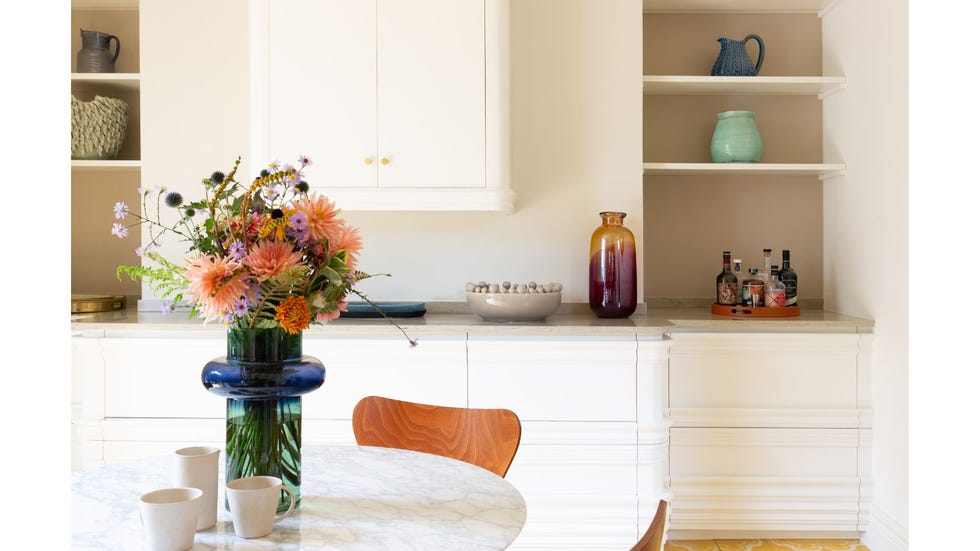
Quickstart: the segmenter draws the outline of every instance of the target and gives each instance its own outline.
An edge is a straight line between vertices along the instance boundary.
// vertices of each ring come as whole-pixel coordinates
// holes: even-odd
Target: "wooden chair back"
[[[369,395],[359,401],[353,412],[353,428],[356,440],[359,445],[406,449],[449,457],[477,465],[504,478],[512,462],[520,442],[521,424],[515,413],[505,409],[471,409],[422,404]]]
[[[656,513],[650,525],[645,533],[636,544],[632,547],[630,551],[661,551],[663,543],[663,537],[666,523],[667,503],[665,500],[660,500]]]

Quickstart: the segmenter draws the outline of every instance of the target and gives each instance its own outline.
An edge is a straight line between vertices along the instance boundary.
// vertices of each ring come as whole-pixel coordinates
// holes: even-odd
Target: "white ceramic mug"
[[[236,535],[243,538],[256,538],[265,536],[272,532],[274,524],[284,519],[293,511],[295,504],[295,494],[276,477],[268,476],[253,476],[232,480],[226,484],[226,493]],[[290,506],[282,515],[275,515],[282,489],[290,495]]]
[[[203,491],[203,495],[199,502],[200,512],[197,522],[196,530],[201,530],[209,528],[215,525],[217,520],[218,482],[218,470],[219,448],[213,447],[196,446],[178,449],[174,453],[173,485],[179,487],[187,487],[198,488]]]
[[[184,551],[193,547],[199,509],[199,503],[204,491],[198,488],[176,487],[156,490],[142,495],[140,499],[140,518],[143,525],[148,547],[151,551]]]

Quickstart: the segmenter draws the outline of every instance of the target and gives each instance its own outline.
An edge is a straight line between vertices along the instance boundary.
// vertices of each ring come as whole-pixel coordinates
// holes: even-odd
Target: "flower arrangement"
[[[114,204],[115,219],[135,218],[132,223],[114,222],[111,233],[124,238],[132,226],[148,225],[150,242],[135,253],[157,265],[118,266],[117,279],[124,274],[150,282],[150,286],[164,298],[164,312],[173,312],[175,304],[186,298],[191,307],[191,316],[199,315],[207,321],[219,320],[236,329],[280,328],[293,335],[313,324],[336,319],[346,308],[348,295],[353,294],[379,308],[353,286],[359,281],[379,274],[368,274],[356,269],[362,245],[359,231],[345,222],[338,207],[325,196],[310,192],[302,171],[312,163],[308,157],[300,156],[297,167],[272,161],[247,187],[235,179],[242,158],[238,157],[228,174],[218,171],[203,179],[204,199],[188,202],[177,192],[159,188],[153,190],[141,188],[142,213],[133,212],[123,201]],[[172,262],[157,252],[168,232],[188,242],[190,255],[182,265]],[[161,219],[161,203],[177,212],[176,222],[167,226]],[[404,330],[385,315],[388,320],[405,334]]]

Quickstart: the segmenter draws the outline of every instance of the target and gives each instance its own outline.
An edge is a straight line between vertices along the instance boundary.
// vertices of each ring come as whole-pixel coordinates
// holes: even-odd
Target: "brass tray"
[[[118,295],[72,295],[71,302],[71,313],[81,313],[104,312],[120,310],[126,308],[126,297]]]

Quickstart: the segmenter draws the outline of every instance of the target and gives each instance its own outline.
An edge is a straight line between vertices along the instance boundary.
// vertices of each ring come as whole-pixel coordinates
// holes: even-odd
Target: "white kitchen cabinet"
[[[354,0],[253,0],[251,8],[253,157],[292,163],[300,153],[311,157],[315,163],[306,172],[312,184],[346,210],[513,210],[513,195],[509,188],[507,130],[507,1],[501,0],[388,0],[373,2]]]
[[[675,332],[671,336],[669,380],[670,453],[668,490],[672,493],[670,538],[679,539],[758,537],[857,537],[866,529],[870,496],[870,418],[869,360],[872,335],[859,333],[806,334]]]

